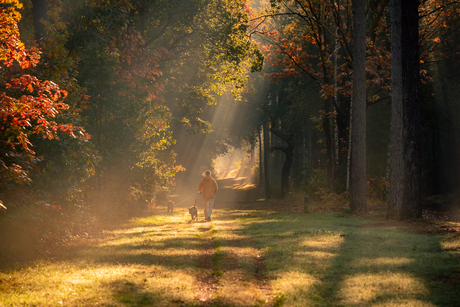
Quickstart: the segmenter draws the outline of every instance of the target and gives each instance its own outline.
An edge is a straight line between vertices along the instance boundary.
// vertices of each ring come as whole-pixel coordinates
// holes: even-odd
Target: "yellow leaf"
[[[32,93],[34,89],[32,85],[33,84],[29,84],[27,87],[28,91],[31,93]]]

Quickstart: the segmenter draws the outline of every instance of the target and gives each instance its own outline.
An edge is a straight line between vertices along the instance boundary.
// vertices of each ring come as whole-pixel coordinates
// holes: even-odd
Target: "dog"
[[[191,216],[192,220],[197,219],[197,215],[198,211],[196,205],[197,200],[195,198],[195,204],[191,207],[189,208],[189,212]]]
[[[168,215],[170,212],[172,215],[174,207],[174,202],[170,200],[169,202],[168,200],[167,207],[167,211]]]

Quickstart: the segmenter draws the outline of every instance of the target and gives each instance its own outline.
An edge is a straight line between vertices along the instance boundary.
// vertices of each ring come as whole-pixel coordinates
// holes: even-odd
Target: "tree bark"
[[[323,128],[325,136],[326,150],[326,163],[327,181],[328,189],[332,192],[334,191],[333,180],[333,171],[334,163],[333,159],[332,138],[332,133],[330,125],[331,120],[329,119],[332,115],[332,104],[330,98],[324,100],[325,106],[325,115],[323,119]]]
[[[285,161],[282,168],[281,185],[281,197],[283,198],[287,195],[289,194],[289,179],[290,175],[291,167],[293,163],[294,147],[290,145],[288,145],[283,151],[285,154]]]
[[[402,16],[401,7],[401,0],[390,0],[391,26],[391,86],[392,96],[391,125],[390,129],[391,137],[390,160],[390,169],[389,180],[390,184],[389,191],[387,218],[393,217],[397,215],[399,210],[402,206],[404,173],[403,164],[403,110],[402,91],[403,85],[402,74],[401,33],[402,29],[401,20]]]
[[[146,30],[146,27],[148,15],[148,7],[145,1],[140,1],[137,3],[137,7],[136,7],[138,15],[137,26],[137,30],[140,31],[141,34],[144,35],[144,31]]]
[[[366,74],[365,70],[366,62],[366,29],[365,4],[365,0],[353,0],[353,23],[354,27],[353,32],[353,99],[352,107],[353,117],[352,149],[351,168],[351,211],[361,211],[365,212],[367,210],[366,201]]]
[[[259,152],[259,186],[261,186],[263,181],[263,146],[261,133],[262,133],[259,129],[258,134]]]
[[[349,124],[348,144],[347,157],[347,162],[346,187],[346,191],[350,192],[351,171],[351,154],[353,149],[352,144],[353,124],[353,101],[352,98],[350,103]]]
[[[419,89],[420,76],[419,71],[418,17],[418,0],[390,0],[391,17],[392,69],[392,111],[390,165],[390,186],[388,206],[388,217],[397,216],[401,219],[408,219],[421,216],[421,199],[420,195],[421,175],[421,119]],[[401,17],[404,11],[404,18]]]
[[[269,152],[270,148],[269,127],[269,121],[267,121],[263,126],[263,135],[264,157],[264,165],[265,191],[265,195],[266,199],[271,199],[270,181],[269,178]]]
[[[47,0],[32,0],[33,7],[32,11],[35,31],[35,38],[38,42],[39,41],[44,37],[45,33],[45,27],[41,20],[47,20],[47,14],[48,10],[47,5]]]
[[[406,173],[404,177],[403,205],[398,216],[402,219],[409,219],[415,217],[421,217],[421,120],[421,111],[419,87],[420,87],[420,72],[419,63],[420,59],[419,50],[418,21],[418,12],[419,0],[401,0],[401,12],[404,12],[404,18],[401,19],[402,30],[401,43],[402,58],[403,98],[403,129],[405,138],[404,141],[404,169]]]

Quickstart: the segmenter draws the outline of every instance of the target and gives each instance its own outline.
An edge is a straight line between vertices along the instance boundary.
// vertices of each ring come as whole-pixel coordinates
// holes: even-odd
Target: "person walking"
[[[218,189],[218,187],[217,183],[215,179],[211,177],[211,171],[207,170],[206,169],[205,175],[200,182],[199,187],[199,191],[202,195],[203,199],[204,209],[205,220],[210,221],[211,221],[211,217],[212,209],[214,202],[215,195]]]

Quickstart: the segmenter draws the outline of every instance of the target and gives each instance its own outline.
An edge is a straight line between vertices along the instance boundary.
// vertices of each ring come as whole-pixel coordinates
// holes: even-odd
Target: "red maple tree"
[[[0,96],[0,164],[3,180],[9,177],[21,181],[28,180],[27,174],[24,174],[23,167],[19,161],[31,160],[35,154],[30,138],[34,133],[49,139],[57,139],[60,132],[81,139],[89,139],[83,128],[74,126],[69,123],[59,123],[56,117],[65,110],[70,108],[64,101],[68,94],[52,81],[40,80],[32,75],[33,69],[38,63],[40,58],[40,51],[34,47],[28,48],[21,42],[19,29],[17,24],[21,17],[18,11],[23,5],[17,0],[0,0],[0,65],[2,82]],[[12,159],[11,156],[28,156],[28,159]]]

